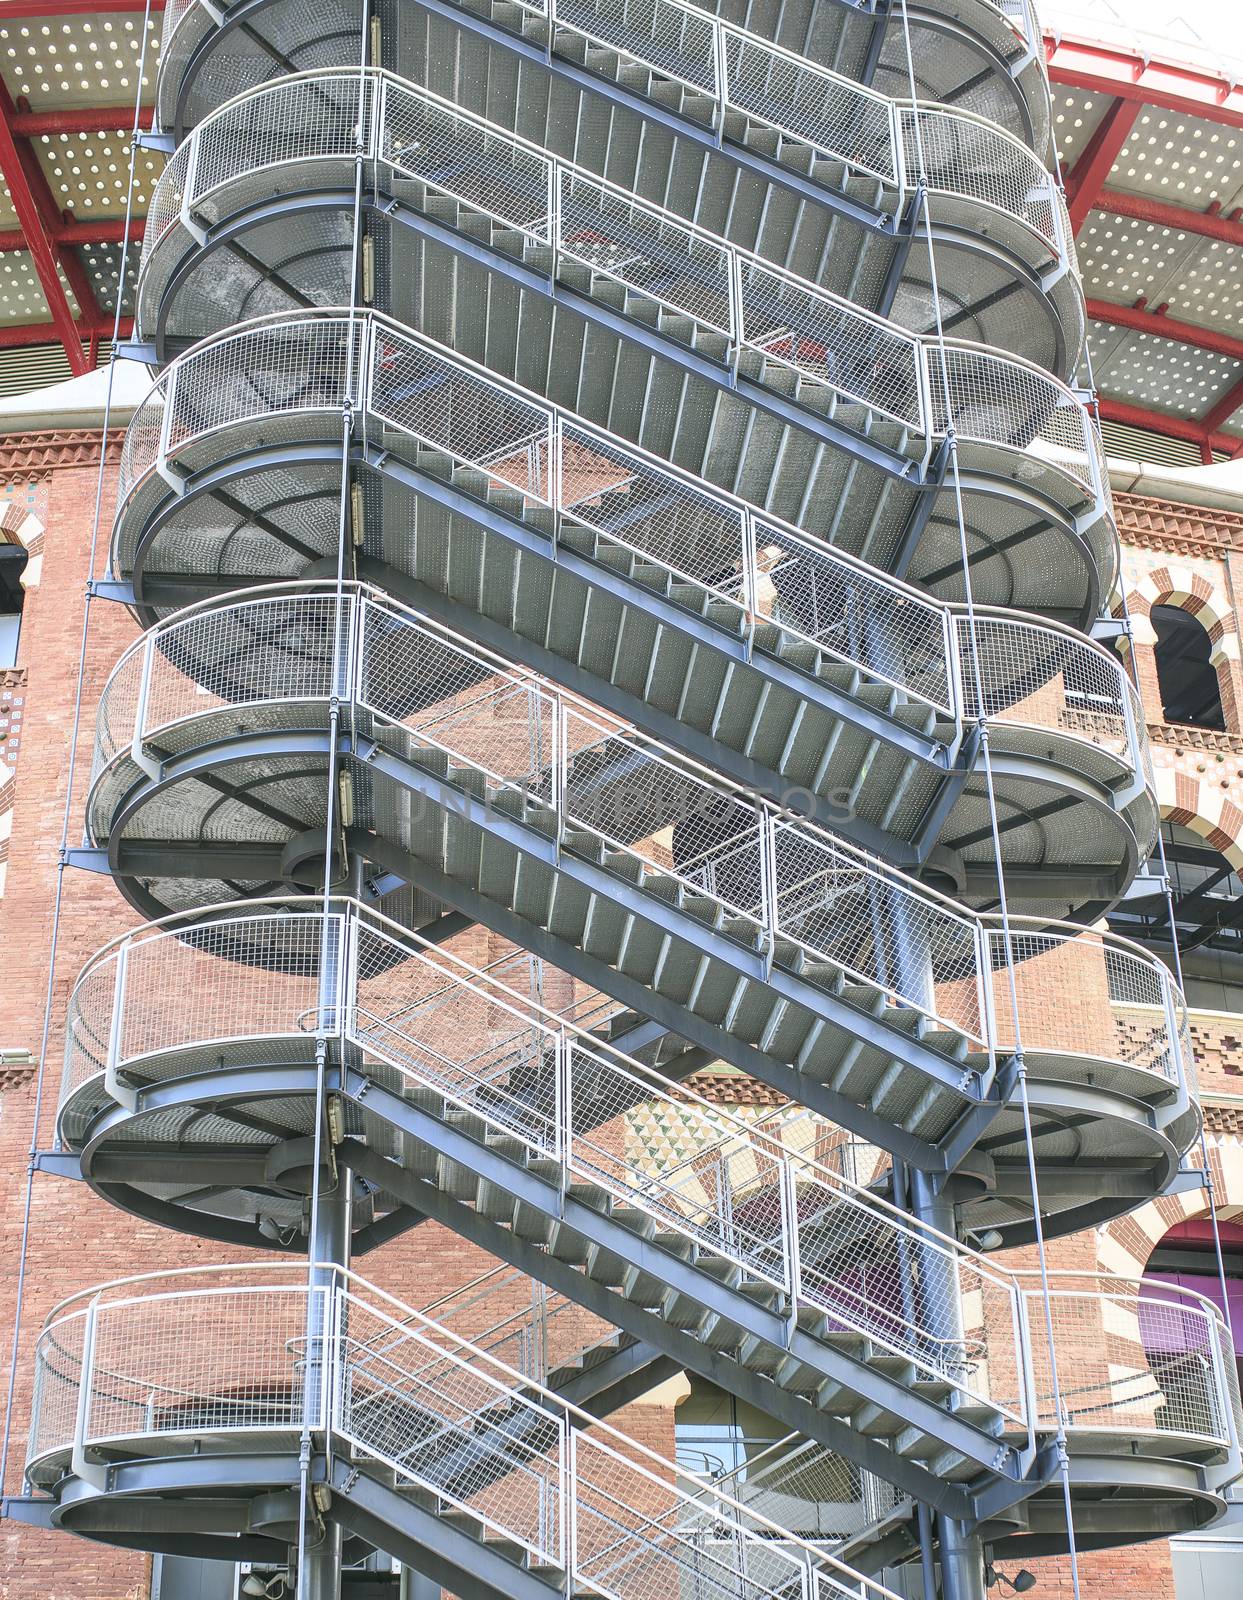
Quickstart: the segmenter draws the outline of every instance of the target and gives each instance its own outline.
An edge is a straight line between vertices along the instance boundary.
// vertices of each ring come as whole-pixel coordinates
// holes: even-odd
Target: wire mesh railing
[[[89,1473],[95,1453],[141,1446],[147,1454],[196,1453],[202,1442],[239,1436],[294,1441],[304,1426],[361,1459],[380,1463],[431,1509],[469,1512],[481,1537],[517,1542],[536,1565],[572,1571],[584,1586],[617,1596],[650,1594],[654,1570],[676,1577],[704,1562],[762,1585],[746,1595],[786,1595],[798,1573],[820,1573],[830,1594],[867,1584],[765,1510],[796,1511],[798,1498],[855,1492],[857,1477],[820,1448],[781,1440],[758,1459],[749,1488],[733,1473],[713,1482],[659,1456],[567,1403],[537,1381],[344,1269],[323,1269],[324,1283],[308,1288],[304,1269],[258,1264],[151,1274],[85,1291],[50,1313],[36,1346],[35,1398],[26,1473],[45,1489],[67,1470]],[[1062,1419],[1072,1439],[1089,1436],[1119,1450],[1206,1451],[1232,1471],[1238,1464],[1240,1427],[1237,1380],[1221,1314],[1209,1301],[1159,1282],[1056,1273],[1050,1293],[1056,1350],[1078,1381],[1062,1389]],[[1034,1385],[1041,1433],[1056,1425],[1035,1351]],[[858,1483],[858,1510],[883,1514],[891,1497]],[[765,1588],[762,1573],[783,1572],[784,1581]]]
[[[826,1168],[616,1051],[477,969],[442,954],[378,916],[352,906],[329,920],[327,946],[337,952],[348,937],[349,959],[336,963],[327,991],[321,974],[307,974],[304,953],[324,926],[319,916],[260,904],[251,912],[194,923],[157,924],[119,940],[92,963],[77,985],[61,1095],[61,1132],[72,1144],[87,1124],[74,1121],[79,1091],[175,1074],[177,1052],[209,1043],[216,1051],[263,1035],[266,1055],[279,1061],[287,1045],[306,1040],[318,1017],[411,1086],[426,1089],[559,1165],[564,1178],[597,1186],[711,1257],[732,1264],[797,1305],[811,1308],[979,1399],[974,1378],[989,1327],[1011,1324],[994,1357],[994,1371],[1014,1346],[1016,1305],[1005,1282],[985,1261]],[[196,1000],[183,1017],[159,1024],[157,1000],[173,984],[195,981],[203,949],[233,950],[239,938],[268,947],[264,969],[218,963],[229,977],[214,989],[215,1016]],[[643,1105],[702,1132],[693,1161],[654,1174],[630,1148],[627,1117]],[[947,1335],[959,1296],[976,1308],[974,1319]]]
[[[363,1051],[364,1071],[384,1070],[495,1134],[518,1140],[532,1160],[547,1160],[569,1181],[597,1188],[654,1225],[778,1292],[789,1304],[818,1310],[838,1332],[848,1329],[1020,1422],[1013,1403],[1024,1381],[1014,1370],[1015,1351],[1022,1348],[1011,1274],[918,1223],[846,1175],[816,1128],[786,1127],[776,1117],[755,1125],[666,1080],[503,982],[368,910],[346,903],[329,923],[286,902],[150,925],[116,941],[88,964],[76,986],[61,1098],[61,1133],[72,1145],[86,1135],[78,1096],[94,1101],[119,1077],[140,1083],[178,1072],[177,1051],[191,1049],[191,1071],[205,1043],[218,1054],[231,1042],[263,1038],[264,1059],[280,1060],[285,1045],[305,1042],[318,1020]],[[175,1018],[160,1014],[167,993],[190,993],[206,950],[235,951],[239,937],[266,951],[263,967],[218,960],[228,979],[214,987],[215,1015],[197,1002]],[[639,1108],[659,1122],[695,1131],[685,1159],[654,1168],[630,1130]],[[1048,973],[1019,946],[1019,994],[1047,1007]],[[306,957],[318,937],[332,956],[329,986]],[[511,1349],[522,1349],[518,1306]],[[462,1329],[477,1337],[482,1324],[467,1317]]]
[[[501,383],[431,341],[382,320],[326,314],[264,321],[207,342],[171,365],[134,416],[123,459],[118,500],[118,541],[126,531],[126,504],[146,477],[175,461],[175,441],[200,443],[228,417],[232,425],[295,413],[337,416],[341,398],[355,398],[384,450],[410,439],[415,457],[443,454],[466,469],[482,469],[497,491],[518,489],[528,504],[557,511],[554,537],[560,544],[617,552],[662,583],[688,584],[725,612],[733,631],[750,631],[757,649],[780,651],[782,639],[797,639],[950,715],[1022,717],[1122,755],[1133,769],[1150,773],[1145,720],[1134,715],[1134,694],[1121,663],[1098,645],[1053,624],[979,611],[976,622],[828,545],[510,385]],[[1060,695],[1040,693],[1056,677],[1062,681]]]
[[[436,1512],[466,1512],[472,1538],[518,1548],[531,1568],[612,1600],[645,1600],[656,1591],[708,1596],[727,1593],[750,1600],[832,1600],[847,1595],[892,1600],[887,1590],[646,1447],[575,1407],[449,1329],[343,1268],[321,1268],[326,1283],[314,1290],[270,1263],[251,1268],[196,1269],[117,1282],[58,1306],[45,1324],[36,1355],[39,1394],[47,1397],[31,1434],[26,1469],[41,1486],[63,1470],[66,1451],[80,1467],[87,1455],[140,1437],[155,1454],[199,1448],[192,1426],[212,1441],[256,1429],[295,1444],[304,1423],[334,1451],[383,1467],[410,1498]],[[689,1514],[713,1506],[720,1536],[709,1553],[684,1532]],[[306,1367],[323,1371],[317,1400],[307,1403]]]
[[[789,808],[740,788],[547,681],[508,663],[374,590],[350,584],[338,595],[294,585],[248,592],[229,603],[199,604],[148,631],[122,657],[102,694],[89,816],[96,839],[110,835],[115,796],[128,790],[125,774],[150,769],[155,752],[178,751],[236,733],[246,708],[255,728],[319,726],[334,692],[347,706],[357,735],[405,767],[430,767],[448,784],[483,789],[488,803],[560,838],[562,849],[634,879],[647,894],[671,897],[684,913],[789,963],[795,949],[879,990],[888,1000],[960,1029],[976,1042],[990,1041],[988,976],[1002,962],[990,945],[987,921],[841,840]],[[1066,642],[1054,631],[1055,660]]]
[[[885,187],[893,213],[900,213],[915,186],[917,139],[933,157],[925,176],[935,192],[970,198],[1019,220],[1059,255],[1065,245],[1055,224],[1054,176],[1021,140],[988,120],[960,108],[893,99],[712,14],[673,0],[622,6],[606,0],[567,0],[557,5],[555,27],[618,52],[661,77],[679,83],[699,100],[706,120],[728,129],[731,115],[775,133],[784,141],[810,147],[814,161],[831,163],[846,176],[871,179]],[[544,13],[523,0],[534,14]]]
[[[676,0],[647,0],[641,7],[625,0],[519,0],[516,9],[529,18],[545,20],[555,16],[556,28],[584,41],[627,50],[665,78],[699,93],[715,94],[719,74],[721,24],[714,15]],[[165,8],[157,85],[158,105],[169,113],[177,103],[185,70],[194,49],[210,29],[219,26],[222,14],[205,0],[171,0]],[[1043,66],[1042,39],[1030,0],[982,0],[991,9],[995,9],[1025,46],[1028,58]],[[737,39],[748,32],[734,23],[730,29]],[[337,29],[343,29],[343,19],[332,17]],[[288,58],[284,51],[276,59]]]
[[[71,1444],[80,1463],[94,1442],[175,1437],[189,1450],[202,1435],[253,1435],[323,1427],[327,1415],[328,1363],[321,1351],[312,1351],[308,1382],[308,1292],[317,1300],[319,1325],[327,1332],[328,1291],[308,1290],[306,1269],[257,1263],[252,1266],[223,1267],[205,1276],[191,1295],[184,1292],[186,1270],[121,1281],[77,1295],[51,1313],[36,1346],[36,1377],[28,1458],[30,1465]]]
[[[920,432],[930,445],[953,424],[962,437],[979,437],[1017,451],[1048,449],[1088,493],[1109,495],[1093,469],[1096,424],[1078,397],[1041,368],[961,342],[948,348],[949,379],[928,387],[929,342],[678,217],[423,88],[389,75],[325,71],[281,79],[229,102],[197,127],[158,186],[144,242],[144,275],[164,238],[179,220],[193,231],[197,214],[209,222],[227,205],[227,186],[291,164],[352,161],[357,148],[373,153],[377,167],[402,180],[402,201],[417,205],[428,193],[450,200],[463,218],[485,222],[493,243],[557,275],[574,266],[586,273],[589,290],[598,278],[623,286],[629,303],[656,313],[659,324],[681,339],[712,333],[727,341],[730,361],[791,366],[813,396],[818,389]],[[927,113],[946,147],[982,138],[989,125],[941,110]],[[980,198],[999,204],[1022,191],[1025,178],[1002,172],[976,184]],[[939,149],[942,169],[952,159]]]
[[[1220,1309],[1204,1296],[1156,1276],[1130,1281],[1105,1274],[1056,1271],[1049,1273],[1049,1303],[1060,1384],[1054,1385],[1047,1347],[1035,1339],[1031,1353],[1039,1425],[1048,1430],[1060,1423],[1074,1432],[1143,1437],[1175,1435],[1198,1438],[1229,1450],[1238,1461],[1243,1425],[1233,1348]],[[1018,1275],[1033,1318],[1043,1314],[1043,1291],[1032,1272]]]
[[[889,1483],[807,1436],[794,1433],[773,1441],[709,1442],[701,1452],[690,1439],[679,1451],[679,1462],[758,1512],[806,1538],[824,1542],[831,1549],[902,1505],[902,1493]],[[710,1543],[716,1536],[710,1503],[687,1511],[686,1528],[701,1539]]]
[[[1048,171],[1022,142],[993,124],[951,108],[893,100],[719,16],[675,0],[649,0],[643,5],[622,5],[613,0],[555,0],[519,0],[529,14],[547,19],[557,34],[572,33],[590,45],[614,51],[691,93],[697,115],[727,129],[731,113],[777,134],[785,141],[811,147],[814,159],[839,163],[852,175],[873,179],[897,191],[893,211],[900,211],[915,177],[913,120],[919,118],[925,144],[941,136],[941,158],[933,186],[949,193],[969,193],[1019,218],[1056,249],[1061,244],[1053,230],[1049,197],[1055,185]],[[947,118],[958,134],[952,140],[941,132]]]

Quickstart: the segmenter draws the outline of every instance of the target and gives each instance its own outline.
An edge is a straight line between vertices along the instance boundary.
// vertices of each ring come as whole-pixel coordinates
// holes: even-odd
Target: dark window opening
[[[1194,616],[1176,607],[1158,605],[1152,609],[1151,618],[1158,638],[1155,649],[1157,673],[1165,721],[1224,732],[1225,722],[1216,671],[1210,663],[1212,647],[1207,631]]]
[[[0,544],[0,669],[16,666],[24,592],[21,581],[28,559],[28,551],[22,546],[5,542]]]
[[[1204,839],[1182,825],[1162,823],[1161,834],[1184,973],[1184,986],[1189,1005],[1205,1009],[1243,1013],[1243,878],[1230,862]],[[1148,890],[1142,876],[1109,915],[1110,928],[1152,948],[1164,959],[1171,960],[1170,920],[1164,893],[1156,883]],[[1160,851],[1149,860],[1153,874],[1161,872]]]

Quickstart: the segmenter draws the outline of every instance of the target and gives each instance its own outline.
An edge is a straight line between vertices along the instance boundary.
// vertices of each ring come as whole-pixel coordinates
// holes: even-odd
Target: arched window
[[[1151,609],[1151,620],[1156,632],[1155,658],[1163,713],[1165,721],[1220,731],[1226,729],[1217,674],[1211,662],[1212,645],[1207,632],[1195,616],[1177,607],[1159,604]]]
[[[28,562],[28,552],[22,545],[7,538],[0,531],[0,669],[16,665],[19,633],[24,596],[21,578]]]

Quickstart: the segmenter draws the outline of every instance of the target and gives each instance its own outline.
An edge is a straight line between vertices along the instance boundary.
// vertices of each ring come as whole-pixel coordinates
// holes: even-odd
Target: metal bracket
[[[117,358],[135,361],[154,367],[159,365],[159,356],[154,343],[147,341],[129,341],[119,341],[114,347],[114,353]]]
[[[84,847],[68,848],[64,853],[64,860],[66,865],[111,876],[111,870],[107,850],[100,847]]]
[[[1100,616],[1091,621],[1090,637],[1097,642],[1108,643],[1120,638],[1130,639],[1132,635],[1132,626],[1129,618],[1122,617]]]
[[[1194,1168],[1181,1168],[1163,1191],[1163,1195],[1173,1195],[1190,1192],[1204,1187],[1205,1175],[1202,1169]]]
[[[132,584],[129,580],[105,579],[91,579],[86,586],[86,593],[92,598],[108,600],[130,606],[137,604]]]
[[[82,1179],[80,1159],[77,1153],[57,1151],[40,1151],[35,1155],[34,1167],[36,1171],[45,1172],[55,1176],[77,1179]]]

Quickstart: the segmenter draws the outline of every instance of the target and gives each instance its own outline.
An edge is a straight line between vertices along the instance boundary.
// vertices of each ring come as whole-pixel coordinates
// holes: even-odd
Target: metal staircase
[[[144,626],[102,690],[79,866],[109,873],[146,922],[89,961],[71,994],[57,1132],[69,1166],[111,1204],[190,1234],[307,1259],[116,1282],[57,1307],[40,1338],[24,1517],[110,1542],[297,1565],[300,1600],[337,1596],[342,1562],[379,1547],[455,1594],[789,1599],[872,1592],[870,1573],[925,1551],[948,1600],[982,1597],[982,1549],[1063,1550],[1062,1446],[1081,1549],[1204,1525],[1240,1469],[1240,1396],[1221,1318],[1195,1296],[1083,1275],[1043,1282],[979,1252],[1108,1221],[1169,1188],[1200,1125],[1184,1002],[1164,965],[1093,925],[1147,857],[1159,818],[1141,705],[1117,657],[1089,636],[1117,577],[1117,537],[1097,425],[1074,387],[1084,307],[1049,151],[1049,92],[1026,3],[683,5],[680,0],[175,1],[166,8],[157,115],[170,159],[152,202],[137,293],[137,351],[160,370],[125,439],[106,594]],[[729,1493],[615,1431],[603,1418],[683,1370],[740,1396],[773,1420],[781,1441]],[[430,1219],[507,1265],[418,1311],[351,1271],[351,1254],[415,1260]],[[775,1109],[749,1121],[699,1091],[720,1066],[775,1090]],[[681,1129],[677,1159],[644,1147],[645,1123]]]

